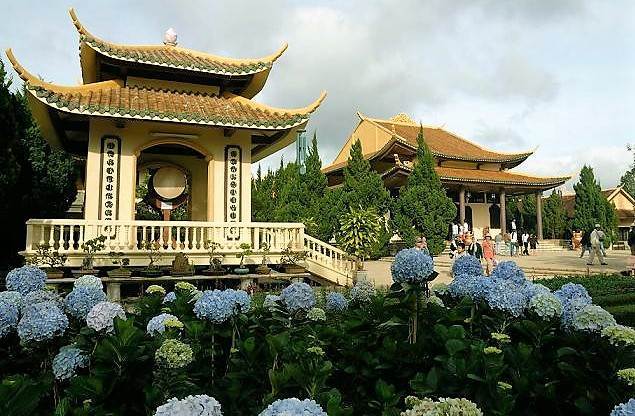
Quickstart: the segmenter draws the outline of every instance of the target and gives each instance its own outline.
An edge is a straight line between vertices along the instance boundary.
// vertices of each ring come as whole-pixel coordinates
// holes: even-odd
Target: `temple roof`
[[[416,150],[417,142],[417,137],[422,127],[425,141],[432,153],[437,158],[466,161],[503,163],[506,168],[515,167],[532,155],[533,151],[514,153],[499,152],[486,149],[454,133],[448,131],[440,127],[422,126],[402,115],[400,117],[387,120],[368,118],[359,113],[359,117],[372,123],[413,146]]]
[[[11,51],[7,49],[7,55],[19,75],[26,83],[28,90],[40,101],[48,106],[64,112],[98,117],[103,116],[110,117],[199,124],[223,127],[256,129],[261,130],[281,130],[293,128],[307,122],[310,114],[316,110],[325,97],[325,92],[311,105],[298,109],[281,109],[266,106],[234,94],[226,93],[219,95],[155,89],[146,87],[126,86],[119,80],[111,80],[77,86],[60,86],[42,81],[25,70],[16,60]]]
[[[247,87],[249,98],[253,97],[263,87],[269,72],[275,62],[284,52],[287,48],[286,42],[277,52],[261,58],[247,59],[228,58],[176,46],[163,44],[153,45],[126,45],[118,44],[101,39],[89,32],[79,20],[73,8],[69,10],[72,20],[80,36],[80,49],[82,72],[85,84],[101,80],[100,65],[96,63],[98,55],[118,62],[166,69],[204,77],[217,76],[226,78],[252,76]]]
[[[504,171],[493,171],[466,169],[442,167],[435,167],[435,170],[441,181],[445,184],[454,182],[465,184],[471,183],[512,186],[535,188],[543,190],[550,189],[561,185],[571,177],[546,177],[534,176],[518,172]],[[384,181],[389,180],[395,176],[407,176],[411,173],[412,168],[403,164],[398,164],[390,169],[382,173],[381,176]]]

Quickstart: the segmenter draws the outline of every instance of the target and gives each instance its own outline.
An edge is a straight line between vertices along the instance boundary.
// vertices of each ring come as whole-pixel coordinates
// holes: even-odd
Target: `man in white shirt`
[[[517,230],[513,229],[510,236],[510,256],[514,257],[513,256],[518,254],[518,239]]]
[[[595,224],[595,229],[591,232],[590,237],[590,242],[591,248],[589,261],[586,265],[593,265],[596,254],[601,265],[607,265],[604,260],[604,256],[602,250],[602,244],[605,237],[605,233],[601,229],[600,224]]]
[[[452,237],[453,239],[457,236],[459,235],[459,227],[458,223],[453,222],[452,225]]]
[[[515,219],[512,219],[511,223],[511,227],[512,231],[516,231],[517,229],[516,222],[515,224]]]
[[[521,237],[523,246],[523,255],[529,255],[529,250],[528,252],[529,244],[529,233],[526,231],[524,231]]]

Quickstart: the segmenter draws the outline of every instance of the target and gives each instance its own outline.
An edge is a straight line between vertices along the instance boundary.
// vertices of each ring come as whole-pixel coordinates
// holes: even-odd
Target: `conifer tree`
[[[439,254],[445,246],[444,241],[447,235],[448,225],[456,215],[456,207],[452,200],[448,197],[435,170],[435,164],[432,154],[424,141],[423,128],[421,128],[417,138],[418,147],[413,169],[405,187],[401,189],[399,196],[394,205],[393,215],[394,223],[398,230],[400,236],[409,244],[413,244],[416,236],[422,235],[427,238],[428,246],[432,254]]]
[[[372,170],[369,161],[363,157],[361,142],[357,139],[351,148],[347,166],[344,170],[343,193],[343,199],[344,213],[349,211],[351,208],[356,209],[360,207],[367,208],[374,208],[380,215],[384,213],[389,209],[390,199],[390,195],[388,191],[385,187],[379,174]]]
[[[567,219],[565,207],[561,195],[554,190],[548,198],[546,198],[543,207],[543,223],[545,235],[546,235],[553,239],[560,238],[563,236],[567,223]]]
[[[614,235],[617,222],[613,205],[609,203],[602,194],[600,185],[595,179],[593,171],[591,167],[585,165],[581,170],[579,182],[573,186],[576,194],[575,199],[575,209],[572,224],[575,229],[579,229],[589,233],[597,222],[600,224],[610,237]]]

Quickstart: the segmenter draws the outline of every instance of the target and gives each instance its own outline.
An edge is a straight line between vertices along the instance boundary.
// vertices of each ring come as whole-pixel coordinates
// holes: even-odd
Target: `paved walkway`
[[[513,257],[505,256],[497,257],[498,261],[512,260],[522,267],[527,275],[535,277],[545,277],[561,275],[583,274],[618,273],[629,268],[629,252],[621,250],[607,251],[606,266],[599,265],[597,258],[594,266],[587,266],[588,256],[583,259],[579,258],[579,252],[568,251],[556,252],[540,252],[534,256],[519,256]],[[365,262],[369,274],[369,279],[375,282],[376,286],[388,286],[392,283],[390,272],[391,259]],[[441,275],[433,282],[451,282],[450,270],[451,260],[444,255],[435,259],[436,269]]]

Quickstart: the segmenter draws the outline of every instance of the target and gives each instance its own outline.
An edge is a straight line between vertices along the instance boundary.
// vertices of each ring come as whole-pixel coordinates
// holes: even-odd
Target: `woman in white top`
[[[529,255],[529,234],[526,232],[528,231],[524,231],[521,237],[522,238],[523,250],[523,255]]]

